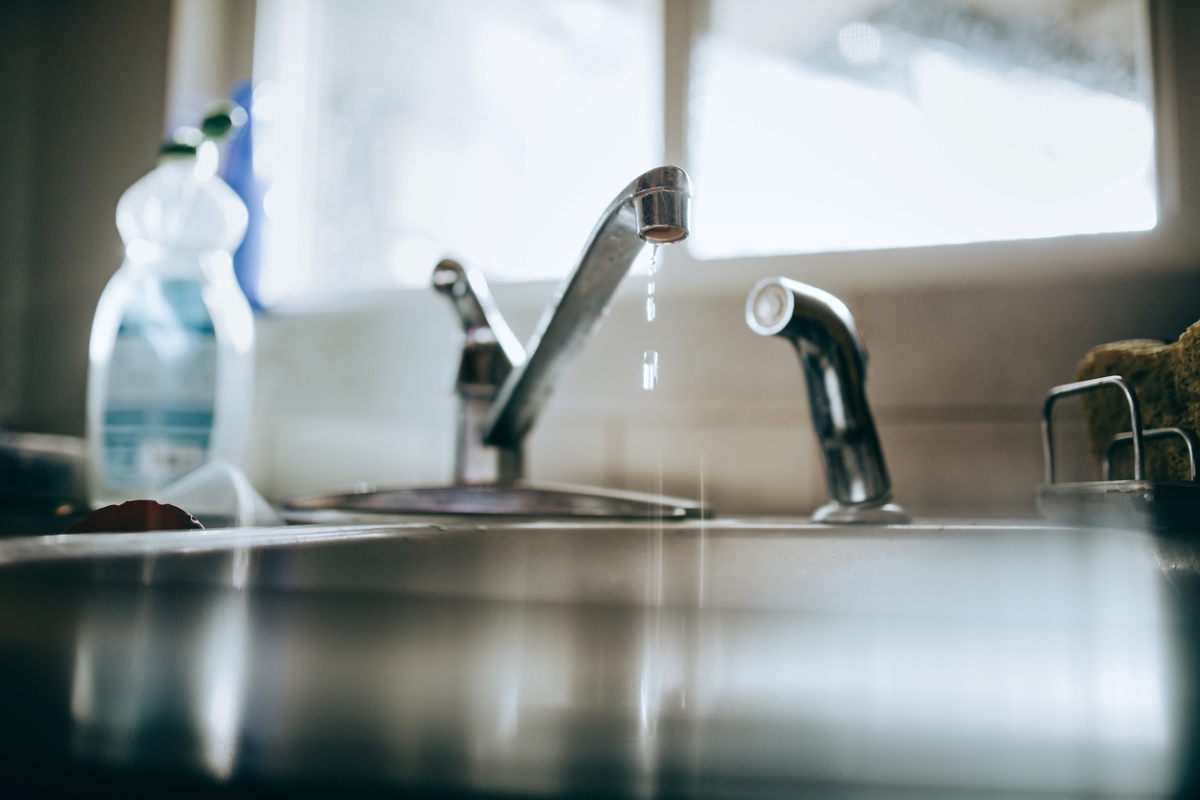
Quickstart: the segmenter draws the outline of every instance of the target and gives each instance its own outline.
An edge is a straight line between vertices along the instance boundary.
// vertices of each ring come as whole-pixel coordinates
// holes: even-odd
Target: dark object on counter
[[[38,501],[52,506],[67,505],[86,506],[86,445],[84,440],[76,437],[0,431],[0,503]]]
[[[53,504],[34,500],[6,500],[0,503],[0,539],[18,536],[34,536],[62,534],[72,524],[82,519],[88,511],[86,505],[77,505],[69,503]]]
[[[79,437],[0,431],[0,537],[54,534],[62,533],[67,526],[82,517],[88,510],[86,480],[86,443]]]
[[[173,505],[159,503],[152,500],[133,500],[117,505],[111,505],[98,509],[68,529],[67,533],[134,532],[190,530],[204,528],[191,514]]]
[[[1116,342],[1093,347],[1077,366],[1075,380],[1081,381],[1108,376],[1121,376],[1136,393],[1140,401],[1142,424],[1146,429],[1179,428],[1194,434],[1200,430],[1200,322],[1191,326],[1173,343],[1141,339]],[[1109,445],[1115,435],[1130,431],[1130,416],[1124,399],[1116,392],[1091,393],[1082,399],[1091,458],[1099,473]],[[1153,479],[1183,481],[1189,480],[1190,460],[1184,444],[1179,438],[1167,438],[1146,449],[1146,476]],[[1132,454],[1129,448],[1123,448],[1114,455],[1114,473],[1131,474]]]

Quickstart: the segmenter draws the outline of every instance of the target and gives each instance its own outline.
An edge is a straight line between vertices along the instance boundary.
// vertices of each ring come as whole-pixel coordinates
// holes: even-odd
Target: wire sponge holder
[[[1057,386],[1048,391],[1043,407],[1041,427],[1045,467],[1045,481],[1037,490],[1036,501],[1039,511],[1048,519],[1075,525],[1145,529],[1160,533],[1185,534],[1200,533],[1200,483],[1197,479],[1197,452],[1200,448],[1194,433],[1178,427],[1144,429],[1137,394],[1121,376],[1106,376],[1099,378]],[[1132,430],[1115,435],[1107,445],[1103,461],[1103,481],[1056,482],[1052,410],[1059,399],[1110,388],[1122,390],[1129,408]],[[1190,481],[1148,479],[1145,473],[1145,442],[1179,437],[1184,443],[1189,457]],[[1112,461],[1115,451],[1128,443],[1133,449],[1133,479],[1112,480]]]

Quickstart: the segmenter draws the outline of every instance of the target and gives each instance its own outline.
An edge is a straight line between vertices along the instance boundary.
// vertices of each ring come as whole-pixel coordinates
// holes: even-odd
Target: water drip
[[[651,250],[651,255],[648,270],[647,295],[645,307],[646,318],[647,322],[653,322],[656,317],[655,287],[654,277],[656,270],[659,245],[653,244]],[[643,377],[642,384],[644,390],[651,391],[656,387],[658,376],[658,355],[656,351],[645,351],[643,359]]]
[[[651,391],[656,387],[658,380],[658,355],[657,351],[644,351],[642,373],[642,388],[647,391]]]

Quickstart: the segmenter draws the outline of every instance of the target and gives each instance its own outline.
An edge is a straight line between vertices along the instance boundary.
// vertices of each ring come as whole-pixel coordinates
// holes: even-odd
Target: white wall
[[[1200,274],[1164,273],[1083,280],[962,283],[956,286],[855,292],[844,296],[862,327],[871,356],[867,385],[899,501],[921,515],[1033,515],[1032,494],[1041,477],[1040,405],[1048,387],[1072,379],[1075,362],[1094,344],[1125,338],[1174,338],[1200,316]],[[660,472],[664,492],[698,497],[703,459],[707,496],[720,513],[808,513],[826,498],[797,357],[785,341],[756,337],[743,322],[744,293],[689,294],[686,275],[669,262],[658,278],[659,315],[652,325],[642,318],[643,279],[629,277],[610,315],[547,406],[527,445],[530,479],[657,491]],[[360,481],[381,485],[439,484],[449,480],[452,466],[456,322],[446,301],[430,291],[391,294],[366,307],[315,316],[261,320],[257,410],[250,468],[253,480],[272,498],[350,486]],[[531,330],[552,287],[498,287],[498,301],[523,339]],[[1063,408],[1064,476],[1087,474],[1078,410]],[[641,353],[648,348],[660,351],[661,383],[653,393],[640,389]],[[746,274],[746,291],[762,274]],[[790,275],[803,279],[802,261]]]
[[[162,128],[169,19],[168,0],[6,0],[0,3],[0,103],[7,121],[0,128],[0,425],[31,431],[79,435],[83,433],[88,340],[95,307],[105,283],[122,262],[123,246],[115,226],[115,206],[122,192],[154,166]]]

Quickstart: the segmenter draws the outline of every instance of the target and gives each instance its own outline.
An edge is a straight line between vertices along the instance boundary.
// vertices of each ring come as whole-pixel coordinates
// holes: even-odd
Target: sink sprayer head
[[[745,312],[747,325],[760,336],[779,336],[791,341],[799,356],[806,378],[814,428],[823,453],[832,502],[813,514],[816,522],[902,524],[911,520],[903,509],[891,502],[891,485],[864,388],[867,350],[851,313],[840,299],[815,287],[779,276],[762,280],[749,292]]]
[[[807,339],[818,343],[833,342],[855,366],[860,380],[868,360],[867,350],[853,317],[843,302],[834,295],[807,284],[781,277],[773,277],[760,280],[751,291],[747,299],[745,314],[747,325],[756,333],[763,336],[779,335],[794,341]]]

